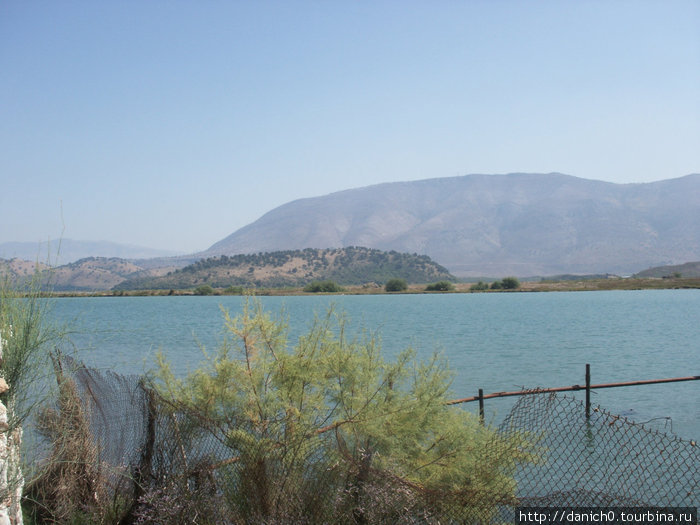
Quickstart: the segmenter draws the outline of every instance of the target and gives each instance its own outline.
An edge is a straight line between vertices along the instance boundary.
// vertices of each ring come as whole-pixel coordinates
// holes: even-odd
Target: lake
[[[646,290],[642,291],[392,295],[260,297],[264,307],[274,314],[284,311],[289,320],[292,341],[309,326],[316,314],[323,315],[331,305],[339,312],[345,313],[352,329],[359,333],[363,330],[379,334],[387,357],[411,345],[425,359],[435,351],[443,352],[455,373],[452,389],[455,399],[475,395],[481,387],[485,393],[526,388],[564,386],[584,383],[585,363],[591,363],[592,383],[603,383],[700,375],[700,290]],[[52,315],[58,322],[70,324],[78,357],[91,366],[111,369],[121,374],[142,373],[152,367],[154,353],[162,348],[179,374],[195,368],[202,359],[202,348],[213,351],[223,336],[222,307],[235,314],[246,299],[234,296],[176,297],[121,297],[61,298],[53,301]],[[700,381],[598,390],[592,394],[592,403],[661,431],[671,431],[686,439],[700,438]],[[517,398],[486,400],[487,421],[500,422]],[[584,393],[568,393],[582,399]],[[476,402],[466,408],[477,411]]]

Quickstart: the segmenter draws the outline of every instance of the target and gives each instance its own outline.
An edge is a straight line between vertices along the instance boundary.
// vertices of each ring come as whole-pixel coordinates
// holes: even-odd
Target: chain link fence
[[[534,393],[520,398],[500,428],[503,433],[517,428],[540,436],[538,443],[542,451],[543,462],[522,465],[516,474],[519,504],[523,506],[571,506],[582,507],[605,506],[657,506],[700,507],[700,449],[695,441],[688,441],[671,434],[651,429],[610,413],[599,407],[592,410],[590,418],[585,417],[585,404],[577,399],[559,394],[540,394]]]
[[[382,464],[370,449],[348,444],[338,432],[323,432],[284,446],[262,440],[232,439],[231,430],[218,427],[192,413],[183,413],[146,387],[142,379],[89,369],[65,357],[60,368],[66,393],[41,421],[50,452],[46,460],[47,467],[26,492],[37,522],[60,522],[71,513],[59,504],[79,495],[79,511],[91,515],[96,523],[174,524],[179,523],[215,524],[420,523],[513,523],[516,506],[700,506],[700,451],[696,443],[638,425],[598,408],[586,419],[584,404],[574,398],[550,393],[525,392],[497,431],[499,436],[524,436],[536,442],[538,461],[522,464],[490,485],[488,490],[467,486],[459,491],[430,491],[408,480],[399,472]],[[86,461],[91,465],[80,471],[83,486],[57,493],[63,473],[50,466],[67,462]],[[481,459],[509,453],[517,440],[494,439],[475,454]],[[69,454],[71,439],[56,440],[56,432],[67,432],[65,425],[51,428],[60,413],[69,419],[76,434],[71,445],[89,449],[81,454]],[[494,462],[474,462],[475,471]],[[64,397],[74,397],[72,406]]]

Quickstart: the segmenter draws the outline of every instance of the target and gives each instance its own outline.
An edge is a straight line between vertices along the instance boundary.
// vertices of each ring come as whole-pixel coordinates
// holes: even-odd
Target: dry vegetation
[[[520,286],[517,290],[491,290],[476,292],[471,291],[472,282],[455,283],[455,290],[447,292],[426,292],[425,287],[430,283],[414,284],[409,284],[408,289],[402,293],[412,294],[433,293],[508,293],[574,291],[631,290],[654,289],[700,289],[700,278],[671,278],[667,279],[653,278],[609,278],[607,279],[593,279],[550,281],[521,281]],[[103,291],[97,292],[54,292],[54,296],[141,296],[196,295],[192,289],[174,289],[172,290]],[[249,289],[243,288],[241,292],[236,291],[232,292],[222,288],[214,288],[214,295],[236,295],[249,294],[263,296],[307,295],[318,295],[303,291],[303,287],[286,287],[284,288],[267,288]],[[363,285],[343,286],[343,291],[338,293],[348,295],[379,294],[386,293],[383,286],[376,283],[368,283]]]
[[[629,290],[652,289],[677,289],[700,288],[700,278],[681,278],[616,278],[581,280],[579,281],[552,281],[526,282],[522,283],[521,288],[524,291],[584,291],[607,290]]]

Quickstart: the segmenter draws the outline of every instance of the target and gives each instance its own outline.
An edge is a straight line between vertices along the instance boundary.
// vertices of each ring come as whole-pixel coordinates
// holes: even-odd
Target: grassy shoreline
[[[470,291],[471,283],[455,283],[455,290],[446,292],[434,291],[429,292],[424,289],[428,283],[410,285],[405,292],[391,292],[391,294],[479,293],[512,293],[535,292],[576,291],[633,290],[656,289],[700,289],[700,278],[681,278],[610,278],[554,281],[543,280],[537,281],[523,281],[517,290],[498,290]],[[243,293],[264,296],[349,295],[379,295],[387,294],[382,286],[344,286],[342,292],[328,293],[318,293],[304,292],[302,287],[288,288],[270,288],[248,289]],[[50,297],[123,297],[146,296],[197,296],[192,289],[179,290],[81,291],[55,291],[44,295]],[[222,289],[215,289],[213,295],[221,296],[228,295],[243,295],[239,293],[227,293]]]

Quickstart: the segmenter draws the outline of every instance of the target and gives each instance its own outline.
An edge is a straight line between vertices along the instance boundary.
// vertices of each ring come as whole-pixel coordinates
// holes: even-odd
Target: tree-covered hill
[[[57,291],[80,291],[107,290],[127,279],[142,276],[162,275],[167,270],[163,268],[152,270],[147,270],[132,261],[119,258],[88,257],[71,263],[53,268],[47,277],[50,289]]]
[[[13,286],[31,279],[34,274],[37,270],[41,271],[49,268],[46,264],[19,259],[20,258],[6,259],[0,258],[0,280],[5,280]]]
[[[679,277],[691,278],[700,277],[700,260],[679,265],[675,265],[661,266],[647,269],[634,275],[634,277],[643,278],[654,277],[658,278]]]
[[[303,286],[315,280],[331,280],[343,285],[357,285],[371,282],[383,283],[392,278],[401,278],[410,283],[424,283],[439,280],[456,280],[447,270],[424,255],[389,252],[359,247],[333,249],[312,249],[280,251],[264,253],[214,257],[202,260],[160,277],[144,277],[127,280],[115,286],[115,290],[160,289],[184,289],[207,285],[218,288],[233,286],[252,287],[287,287]]]
[[[88,257],[71,263],[54,267],[41,263],[21,260],[16,258],[8,261],[0,258],[0,278],[7,278],[9,282],[15,285],[20,285],[34,279],[36,270],[41,272],[40,280],[42,289],[46,291],[65,292],[88,292],[100,290],[108,290],[125,280],[131,278],[162,275],[175,266],[147,269],[132,261],[118,258]]]

